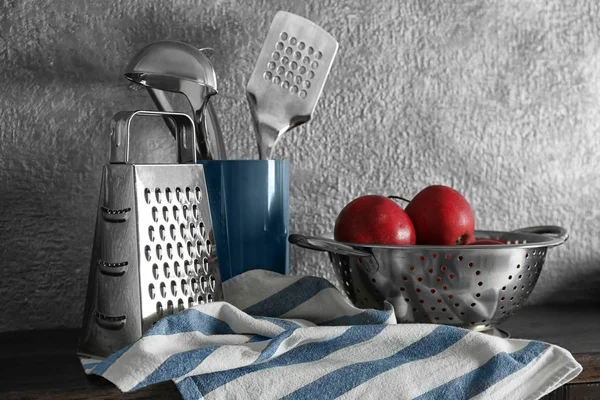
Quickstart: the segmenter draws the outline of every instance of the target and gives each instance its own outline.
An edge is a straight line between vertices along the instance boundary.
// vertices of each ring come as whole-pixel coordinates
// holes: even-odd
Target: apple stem
[[[390,196],[386,196],[390,199],[395,200],[400,200],[404,201],[408,203],[410,203],[410,200],[407,199],[402,197],[392,195]]]

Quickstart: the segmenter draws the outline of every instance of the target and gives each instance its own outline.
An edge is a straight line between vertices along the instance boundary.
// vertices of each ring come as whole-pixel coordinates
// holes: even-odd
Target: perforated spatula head
[[[310,120],[322,91],[338,49],[338,43],[330,34],[314,23],[295,14],[279,11],[274,17],[246,89],[248,99],[256,132],[260,159],[269,159],[273,147],[280,136],[287,131]]]

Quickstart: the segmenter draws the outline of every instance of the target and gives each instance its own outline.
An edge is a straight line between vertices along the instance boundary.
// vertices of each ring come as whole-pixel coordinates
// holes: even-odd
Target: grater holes
[[[188,241],[187,244],[187,251],[189,256],[193,256],[193,246],[192,242]]]
[[[151,193],[150,189],[146,188],[144,191],[144,198],[147,204],[150,204],[151,200]]]
[[[162,225],[160,225],[159,228],[159,235],[161,240],[164,241],[166,238],[165,227]]]
[[[280,34],[280,38],[283,42],[284,41],[288,39],[288,35],[285,31]]]
[[[193,293],[197,293],[199,290],[199,286],[198,282],[195,277],[191,279],[191,289]]]
[[[206,233],[205,230],[205,226],[203,222],[201,221],[199,224],[199,232],[200,236],[204,237]]]
[[[194,301],[192,297],[189,297],[188,300],[188,307],[193,307],[194,305]]]
[[[193,271],[191,265],[190,261],[188,260],[187,259],[184,263],[184,267],[185,273],[186,275],[191,276]]]
[[[297,40],[296,37],[291,37],[289,41],[291,45],[295,45],[297,44]]]
[[[293,54],[293,50],[291,46],[288,46],[285,50],[285,54],[289,56],[291,56]]]
[[[178,311],[182,311],[186,308],[185,307],[183,299],[179,299],[178,302]]]
[[[177,250],[179,258],[184,258],[183,246],[182,243],[178,243],[177,246]]]
[[[152,207],[152,217],[154,221],[154,222],[158,222],[158,209],[156,207]]]
[[[210,240],[208,238],[206,241],[206,250],[209,255],[212,253],[212,244]]]
[[[154,300],[156,295],[156,290],[154,284],[151,283],[149,286],[149,293],[150,299]]]
[[[200,279],[200,287],[202,292],[206,292],[208,285],[208,281],[206,277],[207,276],[201,276]]]
[[[201,295],[199,295],[198,298],[198,304],[205,304],[205,301],[203,296]]]
[[[271,61],[269,63],[268,61],[267,68],[270,70],[274,70],[276,66],[275,62]],[[276,54],[277,54],[278,57],[279,55],[279,53],[274,53],[273,56]]]
[[[319,67],[319,63],[317,61],[313,61],[311,65],[311,66],[313,69],[317,69]]]
[[[187,232],[185,224],[181,223],[180,226],[180,231],[181,237],[185,239],[186,237]],[[183,257],[182,255],[181,257]]]
[[[208,274],[209,269],[209,265],[208,260],[205,256],[202,261],[203,265],[203,270],[205,274]]]
[[[157,264],[153,264],[152,269],[153,276],[155,280],[158,280],[159,278],[159,268]]]
[[[158,260],[162,260],[162,247],[159,243],[156,247],[156,255],[158,259]]]
[[[190,223],[189,228],[190,235],[192,238],[196,238],[197,236],[197,231],[194,223]]]
[[[161,303],[162,302],[157,302],[156,308],[156,312],[159,317],[163,315],[163,307]]]
[[[183,216],[184,220],[186,220],[187,222],[189,215],[189,209],[187,205],[184,205],[183,208]]]
[[[299,96],[304,99],[305,97],[306,99],[307,93],[305,90],[302,90],[301,92],[300,90]]]
[[[161,188],[156,188],[155,191],[156,200],[159,205],[162,201],[162,193],[160,189]]]
[[[209,278],[209,281],[210,289],[213,293],[214,292],[216,285],[216,279],[215,277],[211,275]]]
[[[177,261],[175,261],[174,264],[174,272],[177,277],[182,277],[183,273],[182,274],[182,269],[180,263]]]
[[[167,294],[166,285],[164,282],[161,282],[160,285],[160,293],[162,298],[165,298]]]
[[[164,221],[168,222],[169,220],[169,210],[167,206],[164,206],[162,210],[163,212],[163,217]]]
[[[145,256],[147,261],[150,261],[151,259],[151,249],[149,245],[145,246]]]
[[[165,262],[163,266],[163,273],[166,279],[170,278],[171,273],[169,264]]]
[[[148,229],[148,233],[149,239],[151,242],[154,242],[155,238],[154,227],[152,226],[151,225]]]
[[[183,295],[188,295],[188,290],[189,290],[187,281],[184,279],[182,279],[180,285],[181,283],[181,290]]]
[[[197,253],[198,255],[202,254],[203,246],[201,241],[197,241],[196,246]]]
[[[179,212],[179,208],[177,206],[173,206],[173,219],[174,217],[175,221],[178,221],[180,217]]]
[[[322,57],[322,52],[318,51],[317,51],[314,56],[316,58],[314,59],[320,60]]]
[[[187,187],[186,186],[185,193],[186,191],[185,196],[188,202],[192,200],[192,192],[191,188]]]
[[[176,238],[176,229],[175,225],[171,224],[170,227],[170,236],[172,240],[175,240]]]
[[[201,275],[201,264],[200,260],[196,259],[194,261],[194,270],[197,275]]]
[[[168,203],[171,203],[173,198],[172,190],[168,187],[165,190],[165,197]]]
[[[315,75],[314,71],[309,71],[308,73],[308,77],[309,79],[313,79]]]
[[[298,43],[298,49],[300,50],[304,50],[306,46],[306,44],[302,41]]]
[[[181,202],[182,200],[182,192],[181,188],[177,187],[176,186],[175,192],[177,201]]]
[[[198,206],[194,204],[192,207],[192,215],[195,220],[199,219],[199,210]]]
[[[200,188],[201,187],[196,186],[195,189],[195,196],[197,200],[197,201],[201,201],[202,197],[202,192]]]
[[[211,303],[215,300],[213,300],[213,296],[211,294],[207,294],[206,298],[207,302],[207,303]]]
[[[174,313],[174,309],[172,300],[169,300],[167,303],[167,312],[168,314],[172,314]]]
[[[177,294],[177,285],[176,281],[173,280],[171,283],[171,294],[174,296],[178,295]]]

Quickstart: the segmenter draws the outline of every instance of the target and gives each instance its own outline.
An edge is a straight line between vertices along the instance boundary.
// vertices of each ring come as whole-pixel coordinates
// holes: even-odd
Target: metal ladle
[[[142,49],[135,55],[126,68],[125,76],[128,80],[146,87],[154,103],[160,111],[175,111],[163,91],[181,93],[186,97],[194,112],[194,119],[196,123],[197,158],[202,160],[221,159],[226,159],[226,153],[223,138],[214,109],[208,99],[217,93],[217,86],[216,75],[211,62],[204,53],[191,45],[174,41],[161,41],[152,43]],[[170,119],[164,119],[172,134],[176,135],[176,128]]]

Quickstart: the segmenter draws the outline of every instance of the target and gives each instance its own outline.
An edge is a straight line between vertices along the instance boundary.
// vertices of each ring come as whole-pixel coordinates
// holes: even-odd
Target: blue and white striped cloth
[[[454,327],[430,324],[397,324],[391,305],[382,311],[358,309],[351,305],[331,283],[321,278],[306,276],[283,276],[272,272],[255,270],[236,277],[224,283],[226,302],[204,304],[161,320],[141,339],[104,360],[81,359],[86,373],[103,376],[125,392],[173,379],[184,399],[377,399],[537,399],[576,377],[582,369],[569,352],[557,346],[536,341],[499,338]]]

